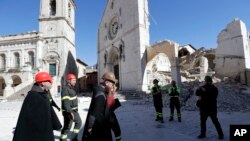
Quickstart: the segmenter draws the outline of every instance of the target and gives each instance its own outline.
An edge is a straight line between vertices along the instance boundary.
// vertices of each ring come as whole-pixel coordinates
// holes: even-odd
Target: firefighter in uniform
[[[163,111],[162,113],[163,106],[162,99],[161,88],[158,84],[159,81],[156,79],[154,79],[153,82],[154,86],[152,87],[151,92],[153,96],[153,101],[156,112],[156,119],[154,120],[159,121],[162,123],[164,122],[163,117]]]
[[[76,76],[73,74],[69,74],[66,76],[67,82],[67,84],[63,87],[61,101],[62,99],[62,112],[64,119],[64,124],[63,128],[61,132],[61,141],[65,141],[67,140],[70,129],[73,121],[75,124],[74,129],[73,127],[72,141],[77,141],[77,137],[81,127],[82,123],[81,119],[78,112],[78,104],[76,90],[75,92]]]
[[[220,124],[217,117],[217,101],[218,91],[217,87],[214,86],[212,82],[212,78],[209,76],[205,76],[205,85],[204,85],[200,87],[196,90],[196,95],[200,97],[196,104],[199,107],[200,111],[200,124],[201,132],[198,138],[201,139],[206,137],[206,121],[209,116],[215,126],[220,139],[224,139],[224,135]]]
[[[170,98],[170,116],[169,121],[173,121],[174,114],[174,110],[176,107],[177,113],[178,121],[181,122],[181,118],[180,105],[179,97],[181,90],[177,85],[176,87],[176,81],[173,80],[171,83],[172,86],[168,89],[168,93]]]

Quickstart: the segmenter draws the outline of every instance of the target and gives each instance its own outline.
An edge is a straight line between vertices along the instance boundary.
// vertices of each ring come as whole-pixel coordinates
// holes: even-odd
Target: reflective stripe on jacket
[[[181,89],[178,87],[172,87],[168,89],[168,93],[171,99],[171,97],[179,97],[180,93],[181,93]]]
[[[61,100],[62,102],[62,111],[65,111],[70,113],[75,110],[78,110],[78,104],[77,95],[75,90],[74,87],[68,86],[70,85],[65,85],[63,88]]]

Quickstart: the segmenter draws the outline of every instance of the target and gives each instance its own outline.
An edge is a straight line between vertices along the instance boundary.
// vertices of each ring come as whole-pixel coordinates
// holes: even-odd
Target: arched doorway
[[[0,76],[0,96],[3,96],[4,88],[5,90],[6,84],[4,78]]]
[[[175,80],[179,86],[181,82],[180,67],[178,64],[179,62],[177,58],[178,58],[178,51],[179,45],[176,43],[168,40],[157,43],[151,47],[147,47],[147,65],[146,70],[144,73],[145,76],[149,76],[143,79],[147,80],[148,81],[143,81],[149,85],[150,86],[152,79],[154,78],[158,78],[163,84],[164,86],[164,83],[169,83],[171,79],[172,80]],[[158,56],[158,63],[155,64],[149,62],[154,62],[154,58],[155,60]],[[156,76],[154,75],[155,73],[156,72],[161,75]],[[164,63],[164,65],[159,65],[162,63]],[[150,74],[153,78],[150,78]]]
[[[117,47],[112,47],[109,53],[109,65],[110,69],[114,74],[117,80],[118,80],[117,87],[119,89],[121,85],[121,82],[119,81],[120,79],[120,63],[119,65],[120,60],[119,55],[119,51]]]
[[[21,78],[17,75],[13,75],[12,78],[13,82],[12,87],[15,87],[22,83],[22,82]]]
[[[157,53],[147,64],[147,68],[146,66],[147,72],[147,82],[150,90],[151,86],[152,88],[153,83],[153,79],[155,79],[159,80],[161,86],[162,85],[167,85],[171,80],[171,75],[172,77],[171,70],[171,63],[169,57],[164,53]]]

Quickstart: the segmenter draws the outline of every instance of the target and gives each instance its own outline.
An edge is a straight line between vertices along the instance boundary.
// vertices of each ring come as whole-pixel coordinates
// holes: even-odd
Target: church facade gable
[[[148,8],[148,4],[147,0],[109,0],[104,11],[103,15],[98,31],[98,77],[99,83],[101,80],[101,76],[104,72],[109,71],[113,71],[118,79],[119,77],[119,86],[120,90],[132,90],[141,91],[146,88],[144,81],[144,75],[146,64],[146,59],[145,54],[146,46],[149,46],[149,33]]]

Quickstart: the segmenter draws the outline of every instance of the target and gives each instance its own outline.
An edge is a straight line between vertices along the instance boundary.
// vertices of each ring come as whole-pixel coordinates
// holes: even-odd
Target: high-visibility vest
[[[181,89],[178,87],[172,87],[168,89],[168,93],[171,99],[171,97],[179,97],[180,92],[181,94]]]

